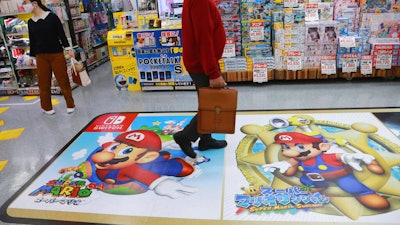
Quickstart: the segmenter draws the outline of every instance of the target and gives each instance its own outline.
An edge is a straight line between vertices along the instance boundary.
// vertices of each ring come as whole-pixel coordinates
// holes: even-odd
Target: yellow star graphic
[[[5,130],[1,131],[0,134],[0,141],[2,141],[18,138],[23,132],[25,128],[17,128],[19,129]]]
[[[1,114],[9,109],[9,107],[1,107],[0,110],[0,114]]]
[[[9,96],[2,96],[4,97],[0,97],[0,101],[4,101],[9,100]]]
[[[5,161],[0,161],[0,171],[2,171],[4,167],[5,167],[8,162],[7,160]]]
[[[38,96],[25,96],[22,98],[26,101],[28,101],[33,100],[38,98]]]

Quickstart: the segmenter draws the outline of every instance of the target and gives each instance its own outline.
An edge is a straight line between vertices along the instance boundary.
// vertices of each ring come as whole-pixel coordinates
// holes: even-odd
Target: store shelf
[[[7,44],[8,47],[15,49],[25,49],[31,47],[28,45],[13,45]]]
[[[165,90],[174,90],[174,86],[142,86],[142,90],[145,91],[150,91]]]
[[[279,70],[268,70],[268,80],[301,80],[330,79],[336,79],[343,78],[348,80],[352,80],[354,78],[367,79],[375,77],[380,77],[390,79],[400,77],[400,67],[393,67],[389,70],[376,70],[374,67],[371,75],[362,75],[359,69],[357,72],[351,73],[343,73],[339,70],[337,70],[337,73],[330,75],[322,74],[320,68],[313,68],[305,69],[297,71]],[[222,72],[221,74],[226,82],[238,82],[253,81],[253,71],[230,71],[228,72]]]
[[[89,28],[83,28],[85,29],[80,29],[75,31],[75,33],[80,33],[85,31],[89,31]]]
[[[37,87],[27,87],[23,88],[18,88],[18,94],[23,96],[28,95],[39,95],[39,88]],[[52,87],[51,90],[51,94],[54,95],[60,95],[61,93],[61,89],[58,87]]]
[[[10,91],[17,90],[18,89],[18,85],[15,84],[5,87],[1,85],[0,86],[0,90],[5,91]]]
[[[13,16],[17,15],[30,14],[26,12],[12,12],[10,13],[4,13],[0,14],[0,17]]]
[[[107,42],[103,42],[98,44],[93,45],[93,48],[99,47],[103,46],[107,44]]]
[[[27,35],[30,33],[27,31],[25,32],[11,33],[7,33],[4,35],[9,36],[20,36]]]
[[[174,86],[174,89],[177,90],[195,90],[195,86]]]
[[[99,60],[97,60],[87,65],[87,66],[86,70],[89,71],[93,70],[95,68],[108,61],[109,61],[109,56],[108,56],[106,57],[105,57]]]
[[[17,89],[3,90],[0,89],[0,96],[16,95],[18,94],[18,90]]]
[[[16,70],[25,70],[36,69],[36,67],[16,67]]]
[[[0,79],[6,79],[13,78],[13,76],[11,75],[1,75],[0,73]]]
[[[8,57],[0,58],[0,61],[4,62],[3,61],[7,60],[11,63],[10,67],[13,68],[11,74],[0,74],[0,79],[4,79],[5,82],[10,82],[11,78],[13,83],[3,83],[5,84],[15,86],[11,88],[0,88],[0,95],[3,94],[11,95],[9,94],[30,95],[39,95],[39,88],[36,86],[30,86],[35,85],[38,83],[30,83],[28,77],[26,81],[20,77],[16,75],[22,72],[19,70],[33,70],[37,69],[36,66],[23,66],[17,67],[15,64],[15,59],[13,58],[11,53],[16,49],[25,49],[30,47],[29,43],[27,38],[16,40],[12,43],[8,43],[7,37],[16,36],[25,36],[29,35],[29,31],[25,29],[13,29],[13,31],[25,31],[27,32],[10,32],[6,33],[6,29],[4,29],[4,25],[3,23],[0,29],[0,34],[2,46],[6,47]],[[6,13],[0,14],[0,17],[6,17],[11,16],[26,19],[29,13],[23,12],[14,12],[12,13]],[[64,2],[58,3],[50,3],[46,5],[52,10],[56,7],[64,7]],[[61,94],[61,89],[58,87],[51,87],[51,94]],[[27,75],[24,74],[24,76],[35,76],[34,71],[27,71]],[[71,19],[65,22],[72,26]],[[88,30],[87,26],[80,26],[85,29],[81,31]],[[70,19],[70,13],[67,8],[67,14]],[[72,39],[72,44],[75,45],[77,44]],[[77,85],[71,83],[71,85],[73,88]],[[77,16],[81,14],[77,13],[73,14]],[[25,16],[18,16],[23,14],[28,14]],[[66,31],[66,35],[68,36],[69,32]],[[67,27],[70,29],[68,31],[71,31],[71,27]],[[69,1],[63,0],[67,3]],[[19,54],[21,52],[15,52]]]

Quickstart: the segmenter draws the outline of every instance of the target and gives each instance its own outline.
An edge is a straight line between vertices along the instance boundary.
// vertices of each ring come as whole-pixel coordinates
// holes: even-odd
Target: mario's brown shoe
[[[383,197],[377,194],[368,194],[370,195],[356,196],[355,196],[358,201],[363,205],[368,208],[378,210],[388,209],[390,207],[390,203]]]

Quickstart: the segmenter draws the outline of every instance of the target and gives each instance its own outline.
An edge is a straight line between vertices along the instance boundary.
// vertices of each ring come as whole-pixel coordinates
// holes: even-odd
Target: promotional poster
[[[100,115],[94,119],[42,170],[15,197],[9,205],[2,207],[2,218],[8,218],[9,222],[18,222],[18,218],[28,218],[38,220],[61,220],[81,222],[131,224],[135,221],[162,221],[172,218],[174,222],[190,221],[194,224],[206,220],[208,224],[229,224],[233,222],[248,224],[255,222],[272,222],[280,224],[314,223],[397,224],[400,213],[400,133],[399,112],[341,111],[237,112],[235,134],[212,134],[215,139],[226,140],[228,144],[225,149],[211,149],[203,152],[198,149],[198,142],[193,143],[194,150],[206,160],[200,162],[188,159],[173,139],[173,134],[183,129],[191,120],[193,113],[112,113]]]
[[[133,33],[135,51],[141,87],[145,89],[155,89],[153,90],[169,88],[171,89],[182,87],[194,87],[191,79],[184,66],[182,58],[182,54],[181,29],[168,29],[166,30],[157,30],[135,31]]]

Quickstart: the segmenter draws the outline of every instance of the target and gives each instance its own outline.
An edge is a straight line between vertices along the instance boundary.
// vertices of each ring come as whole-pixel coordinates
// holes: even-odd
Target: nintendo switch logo
[[[133,121],[134,121],[138,114],[136,113],[126,113],[122,114],[112,113],[113,114],[108,114],[102,115],[93,122],[86,130],[88,132],[119,132],[127,130]]]
[[[122,123],[126,118],[125,116],[117,115],[119,116],[115,115],[117,116],[110,116],[104,120],[103,124],[112,125],[117,125]]]

